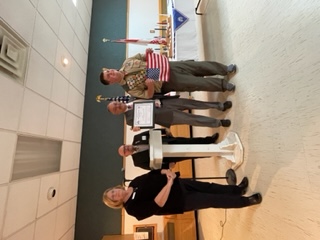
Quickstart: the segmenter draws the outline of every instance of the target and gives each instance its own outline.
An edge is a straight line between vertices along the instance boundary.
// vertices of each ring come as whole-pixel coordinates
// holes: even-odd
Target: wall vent
[[[25,77],[27,63],[28,51],[28,45],[19,35],[15,33],[13,29],[8,25],[0,18],[0,70],[14,79],[23,84]]]
[[[62,147],[62,141],[57,141],[46,139],[34,137],[18,135],[12,175],[11,180],[16,180],[56,172],[60,170],[61,151]]]

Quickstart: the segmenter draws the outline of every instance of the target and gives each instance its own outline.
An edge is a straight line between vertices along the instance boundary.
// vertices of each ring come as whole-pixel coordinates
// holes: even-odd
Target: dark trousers
[[[183,190],[185,197],[184,211],[190,211],[209,208],[240,208],[244,207],[249,206],[249,202],[247,197],[241,196],[242,189],[235,185],[222,185],[213,183],[203,182],[185,179],[180,179],[181,186]]]
[[[213,128],[221,126],[220,120],[210,117],[184,112],[182,110],[203,109],[208,109],[212,108],[222,110],[223,108],[223,103],[215,102],[209,102],[199,101],[191,99],[177,98],[179,99],[163,99],[161,100],[163,107],[162,112],[172,110],[171,113],[170,118],[162,119],[162,121],[167,121],[167,124],[173,125],[186,124],[196,126],[213,127]],[[164,126],[167,126],[163,124],[157,123]],[[156,111],[156,117],[157,115],[157,109]],[[169,116],[169,114],[166,115]]]
[[[209,144],[213,143],[213,140],[211,136],[207,136],[209,137],[198,137],[190,138],[178,137],[168,138],[168,144]]]
[[[166,93],[172,91],[179,91],[183,92],[186,91],[190,92],[197,91],[225,91],[225,89],[227,82],[226,80],[214,77],[210,77],[204,78],[204,76],[220,75],[223,76],[227,75],[227,66],[217,62],[209,61],[175,61],[169,62],[170,68],[170,78],[168,82],[164,82],[161,89],[162,93]]]

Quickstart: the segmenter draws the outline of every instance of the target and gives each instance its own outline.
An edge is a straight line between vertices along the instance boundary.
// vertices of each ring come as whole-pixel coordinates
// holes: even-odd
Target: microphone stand
[[[196,180],[209,179],[226,179],[226,180],[229,185],[236,185],[237,181],[237,178],[234,170],[230,168],[230,169],[227,170],[226,175],[225,177],[199,177],[183,178],[184,179]]]

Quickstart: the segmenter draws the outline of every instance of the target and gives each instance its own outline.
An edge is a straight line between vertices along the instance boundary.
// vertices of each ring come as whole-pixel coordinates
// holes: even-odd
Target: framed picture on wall
[[[146,234],[145,234],[146,238],[137,238],[140,239],[153,240],[157,240],[157,225],[155,224],[142,224],[140,225],[134,225],[133,228],[134,233],[139,233],[139,232],[143,233],[148,233],[146,237]]]

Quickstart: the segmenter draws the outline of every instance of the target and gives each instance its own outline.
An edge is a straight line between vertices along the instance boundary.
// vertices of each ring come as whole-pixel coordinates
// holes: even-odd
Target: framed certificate
[[[143,225],[133,225],[133,230],[134,234],[137,233],[145,233],[141,236],[143,236],[143,238],[139,238],[137,237],[136,239],[154,240],[157,240],[157,224],[145,224]]]
[[[133,127],[148,128],[154,128],[154,123],[155,111],[154,113],[155,106],[155,102],[152,100],[147,100],[143,101],[138,101],[133,103]]]

